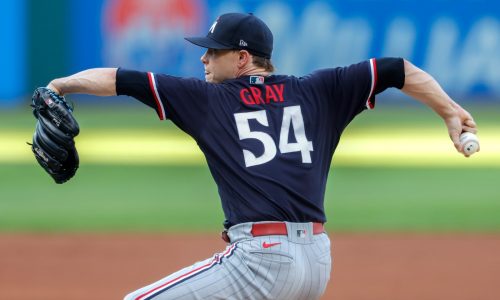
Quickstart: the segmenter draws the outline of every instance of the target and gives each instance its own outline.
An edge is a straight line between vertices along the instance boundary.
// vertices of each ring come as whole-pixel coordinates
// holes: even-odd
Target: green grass
[[[77,177],[62,185],[57,185],[36,165],[2,165],[2,186],[0,206],[0,230],[56,231],[131,230],[163,231],[167,230],[216,228],[222,221],[222,213],[217,209],[218,203],[215,186],[209,176],[207,168],[190,168],[180,167],[174,168],[115,166],[83,166],[78,170]]]
[[[485,169],[481,168],[471,169],[421,168],[370,169],[360,168],[342,168],[335,171],[329,182],[326,205],[328,216],[334,228],[344,231],[469,231],[500,231],[500,190],[497,185],[500,174],[500,169]]]
[[[220,230],[223,217],[215,185],[206,167],[136,166],[82,166],[74,179],[64,185],[56,185],[37,165],[1,165],[0,231],[211,231]],[[500,169],[452,169],[420,168],[416,169],[338,168],[333,171],[329,179],[326,198],[326,208],[329,228],[337,231],[370,231],[433,232],[437,231],[500,232],[500,190],[496,184],[500,174]]]

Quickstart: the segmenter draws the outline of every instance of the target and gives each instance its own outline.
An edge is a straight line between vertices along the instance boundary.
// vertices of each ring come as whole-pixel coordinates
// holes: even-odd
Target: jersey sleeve
[[[343,128],[358,114],[364,110],[372,110],[375,106],[375,96],[390,87],[401,88],[404,84],[404,60],[400,58],[385,58],[377,59],[374,58],[357,64],[339,68],[318,70],[310,75],[308,80],[314,84],[314,89],[321,91],[320,93],[323,97],[328,98],[329,110],[329,115],[333,117],[337,125]]]
[[[170,119],[180,128],[195,138],[203,127],[208,108],[208,93],[211,86],[207,83],[195,78],[182,78],[168,75],[119,69],[117,72],[116,87],[118,95],[127,95],[135,98],[156,110],[160,120]]]
[[[376,61],[374,59],[344,67],[317,70],[311,74],[303,78],[303,82],[309,87],[315,101],[319,101],[318,107],[324,107],[318,113],[331,120],[333,127],[342,131],[353,118],[362,111],[366,109],[373,109],[375,105],[375,88],[377,84]]]
[[[338,107],[342,107],[345,112],[349,111],[356,114],[365,109],[373,109],[375,106],[375,92],[378,80],[377,71],[377,64],[375,59],[371,59],[367,61],[341,68],[336,69],[335,80],[336,82],[334,92],[334,101]]]

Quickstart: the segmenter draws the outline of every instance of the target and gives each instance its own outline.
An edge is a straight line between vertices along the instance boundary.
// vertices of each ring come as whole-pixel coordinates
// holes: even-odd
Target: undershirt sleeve
[[[404,86],[405,79],[404,60],[401,58],[382,58],[376,59],[376,64],[377,80],[374,92],[375,94],[379,94],[388,88],[394,87],[400,89]]]

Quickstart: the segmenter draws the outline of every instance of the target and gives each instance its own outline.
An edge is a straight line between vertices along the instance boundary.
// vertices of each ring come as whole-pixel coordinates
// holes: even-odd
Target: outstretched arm
[[[464,153],[460,144],[459,139],[460,134],[465,131],[476,133],[477,131],[476,125],[470,113],[465,110],[448,96],[433,77],[415,66],[406,60],[404,61],[405,75],[405,82],[402,91],[406,94],[420,101],[434,110],[437,114],[441,116],[447,126],[449,135],[457,151]]]
[[[100,96],[113,96],[117,95],[116,90],[116,76],[117,68],[96,68],[86,70],[67,77],[55,79],[50,82],[47,87],[51,89],[62,96],[66,94],[78,93],[79,94],[86,94]]]

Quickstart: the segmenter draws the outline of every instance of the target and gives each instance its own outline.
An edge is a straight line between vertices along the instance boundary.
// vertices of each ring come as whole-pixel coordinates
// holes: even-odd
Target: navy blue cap
[[[254,55],[266,58],[271,58],[273,47],[273,37],[272,33],[266,24],[261,20],[252,14],[232,13],[228,13],[218,17],[216,21],[212,24],[206,37],[187,37],[186,40],[194,44],[205,48],[220,49],[225,49],[246,50]]]

